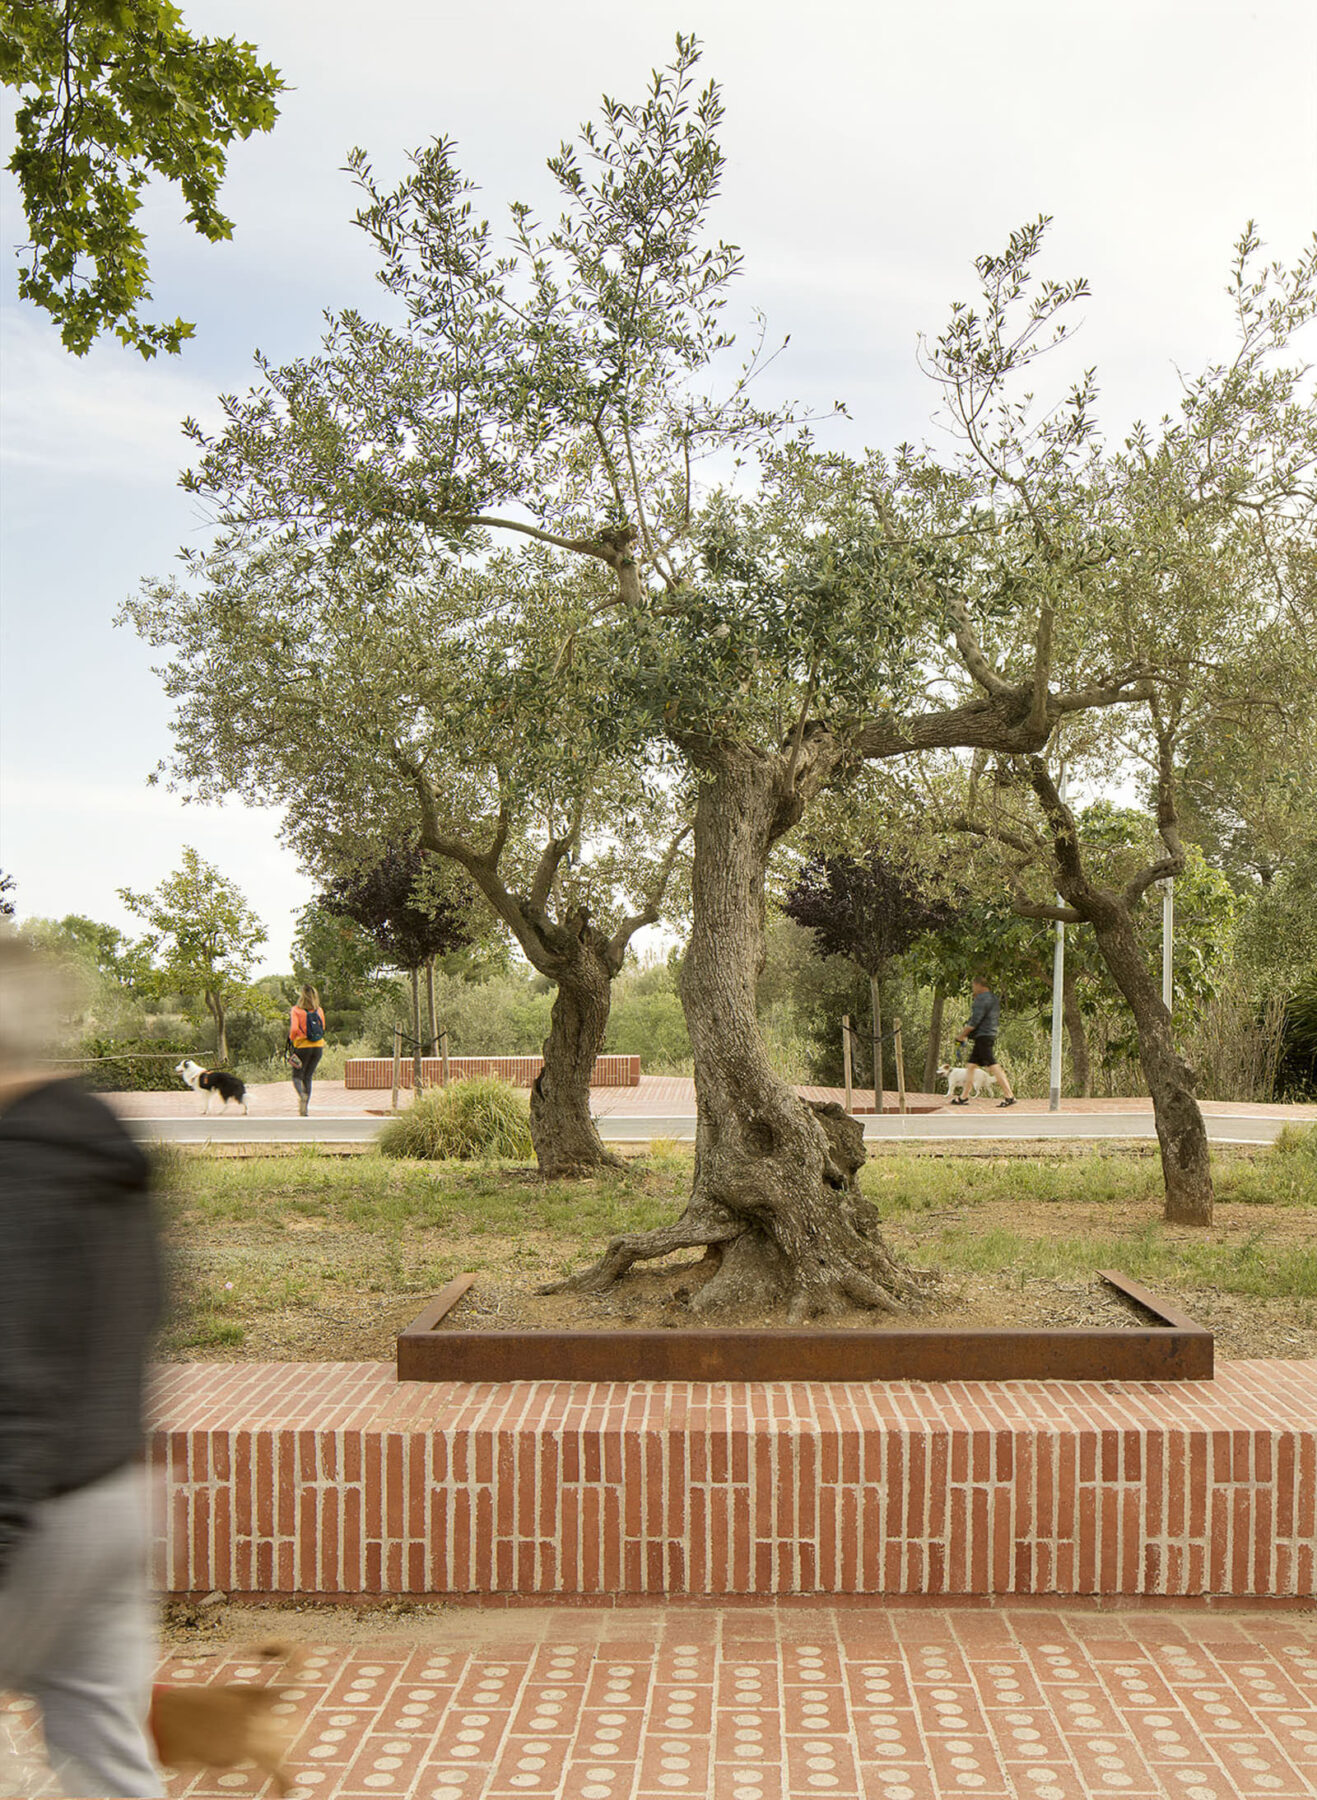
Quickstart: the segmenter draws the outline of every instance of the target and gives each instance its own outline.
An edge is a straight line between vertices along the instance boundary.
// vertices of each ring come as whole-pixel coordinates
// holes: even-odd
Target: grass
[[[526,1163],[390,1160],[375,1154],[339,1159],[309,1146],[294,1156],[228,1160],[161,1154],[162,1191],[174,1257],[175,1311],[162,1348],[168,1354],[360,1355],[367,1316],[377,1344],[382,1320],[393,1330],[454,1274],[470,1271],[534,1286],[586,1264],[616,1234],[667,1224],[685,1202],[692,1162],[690,1147],[665,1141],[624,1167],[581,1182],[542,1182]],[[1167,1294],[1210,1291],[1251,1301],[1284,1301],[1310,1325],[1317,1292],[1317,1235],[1305,1214],[1317,1213],[1317,1132],[1290,1132],[1273,1148],[1218,1157],[1218,1222],[1206,1232],[1162,1225],[1160,1163],[1145,1152],[947,1157],[896,1146],[871,1158],[860,1177],[895,1247],[921,1264],[1018,1287],[1032,1280],[1074,1281],[1115,1266]]]

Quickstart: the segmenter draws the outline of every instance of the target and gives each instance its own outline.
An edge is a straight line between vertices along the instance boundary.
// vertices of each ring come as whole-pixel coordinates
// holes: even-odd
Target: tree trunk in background
[[[414,1097],[419,1097],[424,1089],[424,1077],[422,1061],[422,1028],[420,994],[419,971],[414,968],[410,972],[412,1002],[413,1074],[413,1089]]]
[[[429,1031],[429,1049],[432,1056],[438,1054],[439,1042],[439,1029],[436,1004],[434,973],[434,956],[426,961],[426,982]]]
[[[623,1166],[620,1159],[604,1147],[591,1113],[591,1082],[595,1061],[602,1048],[609,1016],[613,973],[587,925],[568,964],[558,969],[549,1034],[543,1045],[544,1066],[532,1087],[530,1099],[531,1132],[540,1172],[549,1179]]]
[[[1194,1076],[1174,1046],[1170,1016],[1162,1002],[1160,988],[1150,972],[1127,908],[1112,895],[1090,894],[1086,911],[1107,967],[1135,1017],[1142,1064],[1152,1099],[1166,1190],[1163,1217],[1167,1222],[1210,1226],[1213,1214],[1213,1185],[1206,1128],[1194,1091]]]
[[[1092,1093],[1091,1061],[1086,1031],[1078,998],[1076,985],[1070,964],[1064,966],[1062,994],[1062,1013],[1069,1043],[1073,1080],[1082,1098],[1090,1098]]]
[[[875,1114],[881,1116],[883,1109],[883,1057],[882,1012],[879,976],[870,972],[869,977],[871,1002],[874,1105]]]
[[[940,1050],[942,1034],[945,995],[941,986],[934,986],[932,1000],[932,1007],[924,1066],[922,1089],[925,1093],[936,1093],[937,1070],[941,1062]]]
[[[682,999],[694,1054],[697,1103],[696,1165],[691,1199],[682,1218],[670,1227],[614,1239],[600,1263],[562,1286],[598,1292],[640,1260],[703,1245],[708,1278],[689,1301],[703,1315],[784,1303],[791,1318],[802,1319],[854,1306],[896,1311],[919,1292],[918,1280],[885,1248],[876,1211],[859,1192],[857,1174],[865,1158],[862,1127],[835,1105],[810,1105],[772,1071],[755,1014],[755,985],[762,966],[765,868],[772,844],[793,821],[787,757],[717,746],[707,752],[697,805],[693,878],[693,929],[681,976]]]
[[[205,997],[205,1003],[214,1023],[216,1031],[216,1060],[219,1065],[227,1064],[229,1057],[227,1038],[227,1024],[226,1011],[220,998],[216,995],[208,993]]]

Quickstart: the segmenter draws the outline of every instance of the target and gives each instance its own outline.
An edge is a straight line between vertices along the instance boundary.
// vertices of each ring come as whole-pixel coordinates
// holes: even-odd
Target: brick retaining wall
[[[544,1066],[541,1056],[515,1056],[511,1057],[453,1057],[449,1059],[450,1076],[454,1079],[470,1076],[495,1076],[519,1087],[529,1088]],[[349,1090],[391,1090],[393,1078],[392,1058],[352,1058],[345,1062],[345,1087]],[[590,1082],[593,1087],[637,1087],[640,1080],[640,1057],[609,1054],[597,1057]],[[422,1061],[423,1080],[429,1085],[438,1085],[443,1073],[441,1058],[424,1057]],[[400,1085],[410,1090],[413,1080],[413,1067],[410,1058],[400,1064]]]
[[[166,1480],[162,1582],[170,1591],[275,1594],[984,1594],[1317,1595],[1317,1361],[1226,1363],[1212,1382],[1177,1384],[960,1383],[950,1384],[399,1384],[386,1364],[188,1364],[161,1371],[153,1455]]]

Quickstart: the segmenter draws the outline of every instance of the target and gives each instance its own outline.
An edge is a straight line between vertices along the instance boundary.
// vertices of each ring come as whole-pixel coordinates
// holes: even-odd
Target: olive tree
[[[869,763],[940,749],[1037,755],[1065,720],[1155,694],[1146,647],[1120,630],[1119,596],[1138,593],[1162,490],[1125,481],[1128,508],[1109,518],[1112,459],[1095,436],[1091,377],[1054,405],[1024,392],[1039,355],[1064,338],[1085,285],[1038,276],[1044,221],[1013,234],[1003,254],[978,259],[981,298],[957,308],[929,355],[963,448],[950,458],[908,446],[856,462],[827,454],[750,398],[763,342],[721,388],[727,290],[740,259],[707,231],[721,167],[717,89],[694,93],[695,44],[682,40],[640,104],[605,101],[601,118],[549,162],[562,209],[551,225],[519,203],[501,250],[444,141],[416,153],[411,174],[392,192],[379,191],[363,154],[353,159],[391,307],[389,323],[336,315],[317,354],[280,367],[260,361],[257,387],[231,399],[186,481],[216,518],[235,607],[266,556],[295,556],[314,587],[334,582],[344,559],[357,570],[333,629],[364,630],[378,589],[406,579],[416,559],[445,560],[477,577],[504,533],[532,541],[575,592],[553,653],[542,639],[534,677],[502,706],[469,708],[473,750],[445,778],[565,751],[561,717],[592,719],[596,794],[605,768],[636,770],[672,756],[695,781],[691,938],[681,977],[700,1111],[694,1188],[684,1218],[667,1231],[619,1241],[580,1285],[605,1285],[638,1259],[703,1244],[718,1267],[693,1304],[710,1309],[745,1299],[780,1299],[798,1317],[848,1304],[893,1307],[911,1293],[854,1181],[863,1150],[853,1124],[804,1104],[771,1070],[753,1007],[769,856],[814,804]],[[425,815],[426,844],[461,861],[497,908],[506,835],[501,804],[484,836],[452,828],[447,780],[436,808],[434,759],[411,751],[404,731],[379,750]],[[552,891],[577,832],[572,801],[528,882],[531,911]],[[710,456],[760,460],[760,487],[711,494],[699,472]],[[1251,498],[1235,488],[1235,460],[1201,463],[1204,516]],[[1276,405],[1245,448],[1254,461],[1274,442],[1284,409]],[[334,787],[335,749],[328,733],[313,767],[319,790]],[[393,670],[421,678],[433,651],[421,645]],[[1218,370],[1201,389],[1205,404],[1234,378]],[[373,717],[370,675],[357,686],[367,720]]]
[[[382,564],[371,551],[272,541],[259,554],[226,538],[215,550],[186,558],[183,578],[148,583],[124,610],[149,641],[172,652],[160,673],[177,706],[171,778],[202,799],[231,793],[284,808],[284,832],[311,874],[352,884],[379,864],[382,846],[413,845],[447,865],[510,933],[535,969],[557,985],[543,1071],[532,1093],[532,1134],[542,1172],[556,1176],[613,1164],[590,1115],[590,1082],[607,1026],[610,990],[636,932],[661,918],[688,833],[681,789],[663,769],[618,761],[618,721],[600,725],[596,670],[583,658],[551,680],[563,633],[588,613],[592,598],[557,580],[543,559],[497,558],[464,577],[413,547]]]
[[[358,218],[377,246],[394,322],[333,317],[319,354],[278,368],[260,361],[258,386],[225,402],[226,423],[211,437],[192,427],[200,458],[185,480],[217,519],[235,615],[266,556],[296,556],[314,585],[331,582],[340,557],[366,563],[384,589],[419,555],[482,570],[497,536],[517,533],[576,570],[577,610],[515,703],[471,717],[477,763],[499,725],[504,769],[562,739],[556,711],[588,674],[595,721],[618,767],[673,755],[696,783],[690,947],[681,973],[700,1111],[691,1205],[672,1231],[620,1243],[582,1282],[600,1286],[639,1258],[703,1243],[720,1266],[696,1305],[774,1297],[800,1316],[846,1304],[892,1307],[911,1294],[854,1182],[863,1151],[856,1127],[801,1102],[771,1070],[753,1007],[768,857],[819,796],[870,761],[953,747],[1023,753],[1042,748],[1061,719],[1142,693],[1144,671],[1087,643],[1071,617],[1089,547],[1081,533],[1046,574],[1037,565],[1015,500],[994,509],[968,475],[913,449],[851,465],[790,434],[791,414],[757,409],[750,388],[764,340],[720,389],[726,294],[740,258],[706,229],[721,170],[717,89],[694,93],[695,44],[682,41],[640,104],[605,101],[602,118],[549,162],[563,210],[551,226],[516,205],[508,248],[498,252],[444,141],[416,153],[412,174],[391,194],[378,191],[364,155],[353,160],[368,201]],[[1023,306],[1020,329],[998,337],[999,378],[1019,375],[1083,284],[1030,283],[1037,228],[979,264],[989,310]],[[497,862],[508,839],[501,807],[483,839],[445,824],[446,801],[423,828],[429,847],[455,856],[500,908]],[[765,459],[759,497],[711,496],[699,470],[713,456]],[[547,841],[525,898],[539,911],[578,832],[573,811]],[[428,809],[436,768],[389,732],[380,752]],[[1035,435],[1034,459],[1047,470],[1072,456],[1072,410],[1048,418]],[[307,769],[323,796],[341,765],[328,732]],[[356,585],[333,629],[364,631],[373,604]],[[373,718],[372,675],[359,683],[364,725],[350,735],[355,759]],[[422,679],[432,651],[420,643],[395,669]]]

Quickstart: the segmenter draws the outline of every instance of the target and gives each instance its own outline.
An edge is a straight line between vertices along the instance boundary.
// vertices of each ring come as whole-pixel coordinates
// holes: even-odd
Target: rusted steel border
[[[920,1329],[871,1331],[809,1328],[603,1331],[464,1331],[442,1328],[442,1320],[477,1278],[468,1274],[449,1284],[396,1339],[398,1380],[429,1382],[718,1380],[921,1381],[1040,1379],[1146,1381],[1211,1379],[1214,1365],[1214,1339],[1209,1332],[1119,1272],[1103,1270],[1101,1277],[1163,1322],[1149,1327],[1043,1330],[1021,1329]]]

